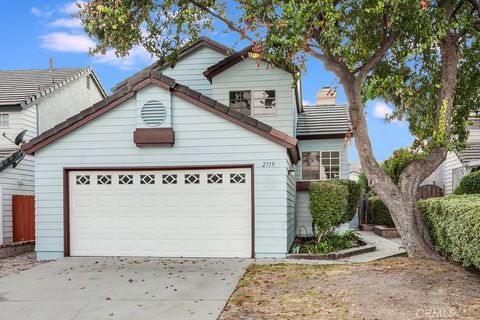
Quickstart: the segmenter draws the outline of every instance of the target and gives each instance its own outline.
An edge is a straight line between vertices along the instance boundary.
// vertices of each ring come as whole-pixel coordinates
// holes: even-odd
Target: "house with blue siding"
[[[336,105],[334,89],[320,89],[316,106],[302,106],[300,83],[292,87],[296,77],[288,70],[272,67],[268,62],[252,58],[249,47],[237,52],[207,38],[201,38],[182,49],[174,66],[156,63],[115,86],[112,95],[77,114],[22,146],[28,155],[35,155],[36,221],[36,250],[38,259],[56,259],[68,256],[231,257],[284,258],[288,252],[296,236],[305,235],[303,230],[311,227],[306,189],[312,181],[348,178],[348,150],[343,138],[349,127],[347,107]]]
[[[70,68],[54,68],[52,59],[50,69],[0,70],[0,219],[0,245],[9,243],[13,241],[18,242],[28,240],[33,240],[33,230],[26,232],[24,222],[20,219],[15,219],[14,213],[21,211],[22,206],[33,204],[28,198],[34,196],[34,157],[24,154],[17,145],[24,140],[28,141],[43,132],[106,97],[106,94],[95,73],[90,67]],[[33,229],[34,223],[30,223],[27,227]],[[15,143],[16,136],[22,139]]]

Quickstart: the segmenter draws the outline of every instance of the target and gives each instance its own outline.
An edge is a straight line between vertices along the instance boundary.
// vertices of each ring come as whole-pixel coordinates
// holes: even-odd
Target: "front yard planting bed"
[[[444,314],[449,319],[477,319],[480,312],[480,276],[455,265],[445,262],[418,260],[407,258],[392,258],[361,264],[337,265],[302,265],[296,264],[252,265],[239,284],[219,319],[373,319],[427,319],[427,314]]]
[[[344,232],[346,233],[333,234],[329,236],[321,242],[319,243],[315,237],[297,237],[293,243],[291,253],[287,255],[287,258],[292,259],[326,260],[333,260],[340,259],[363,253],[375,251],[376,250],[375,246],[366,243],[357,237],[358,236],[352,232]]]

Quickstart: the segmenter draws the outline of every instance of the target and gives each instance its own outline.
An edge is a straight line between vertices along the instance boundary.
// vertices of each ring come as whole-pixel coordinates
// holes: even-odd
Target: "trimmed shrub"
[[[388,227],[396,227],[393,221],[390,213],[388,209],[378,196],[374,196],[369,198],[369,211],[371,224],[372,223],[380,225],[384,225]]]
[[[429,227],[437,250],[442,255],[447,256],[467,267],[472,266],[480,270],[480,195],[451,195],[444,198],[432,198],[419,201],[417,205],[424,216]]]
[[[318,235],[319,241],[325,236],[331,233],[335,227],[341,224],[348,209],[348,187],[342,184],[331,182],[319,182],[317,183],[312,183],[309,188],[310,202],[310,210]]]
[[[381,165],[381,167],[393,181],[396,184],[398,184],[400,177],[401,173],[405,170],[405,168],[413,162],[422,159],[422,156],[417,154],[406,148],[401,148],[394,151],[391,157],[383,162]]]
[[[342,220],[342,223],[346,223],[353,219],[356,213],[357,208],[358,208],[362,190],[360,184],[354,181],[350,180],[335,180],[335,182],[346,186],[348,190],[348,207],[346,212]]]
[[[467,194],[480,194],[480,171],[476,171],[466,175],[463,177],[454,192],[456,195]]]

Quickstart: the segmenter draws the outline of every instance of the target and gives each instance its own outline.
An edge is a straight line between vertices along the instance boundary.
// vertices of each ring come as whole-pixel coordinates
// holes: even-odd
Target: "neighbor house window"
[[[317,151],[311,152],[302,152],[302,180],[324,180],[339,179],[340,164],[339,163],[340,160],[339,151],[325,151],[321,152]]]
[[[5,128],[9,127],[9,114],[7,113],[0,113],[0,126],[1,128]]]
[[[239,91],[229,91],[229,106],[235,110],[250,116],[251,115],[274,115],[276,112],[275,104],[276,106],[275,90],[260,90],[256,91],[244,90]]]

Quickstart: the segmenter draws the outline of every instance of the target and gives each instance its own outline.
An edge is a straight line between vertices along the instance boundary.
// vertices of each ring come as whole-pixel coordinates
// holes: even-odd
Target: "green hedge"
[[[459,184],[455,190],[454,193],[458,195],[465,194],[480,194],[480,171],[476,171],[466,175],[462,178]]]
[[[444,198],[432,198],[419,201],[418,206],[425,217],[427,224],[431,230],[437,251],[444,256],[450,256],[456,261],[460,262],[465,266],[473,266],[480,270],[480,195],[451,195]]]
[[[340,183],[324,182],[311,183],[309,190],[310,200],[310,210],[316,230],[319,236],[322,237],[331,232],[333,228],[341,224],[345,218],[345,214],[348,209],[348,187]]]
[[[378,196],[374,196],[369,198],[369,208],[370,222],[376,224],[380,225],[384,225],[388,227],[396,227],[393,221],[389,211],[385,205]]]
[[[346,223],[353,219],[356,213],[357,208],[358,208],[362,190],[360,184],[354,181],[350,180],[346,180],[342,179],[343,180],[334,180],[334,182],[339,183],[346,186],[348,190],[348,207],[343,219],[342,223]]]

